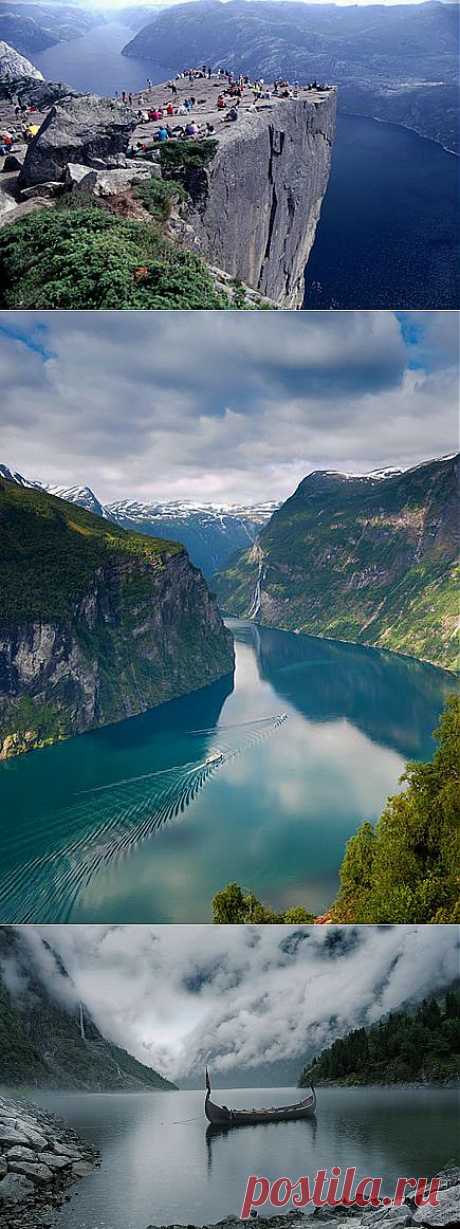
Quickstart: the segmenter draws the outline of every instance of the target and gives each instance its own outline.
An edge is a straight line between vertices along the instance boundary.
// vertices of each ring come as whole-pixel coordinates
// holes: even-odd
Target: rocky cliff
[[[453,669],[458,661],[458,496],[459,456],[427,462],[403,473],[356,477],[320,471],[310,474],[264,528],[254,546],[213,579],[223,610],[286,629],[394,649]]]
[[[160,703],[202,687],[233,670],[233,645],[200,572],[192,566],[185,551],[177,544],[129,533],[62,500],[0,480],[0,526],[3,548],[3,583],[0,598],[0,757],[6,757],[62,737],[132,716]]]
[[[43,75],[29,60],[19,53],[5,41],[0,41],[0,83],[6,83],[22,79],[31,80],[43,81]]]
[[[298,99],[273,99],[259,106],[256,112],[243,111],[237,124],[229,125],[219,137],[218,150],[210,165],[202,171],[200,187],[189,213],[197,247],[202,254],[225,271],[286,308],[301,307],[304,295],[304,272],[312,247],[329,176],[335,128],[336,97],[334,89],[322,93],[303,91]]]
[[[1,926],[0,934],[0,1085],[9,1087],[24,1086],[91,1090],[96,1091],[172,1089],[176,1086],[102,1035],[86,1006],[80,1003],[76,987],[60,957],[38,933],[31,931],[31,937],[13,926]]]

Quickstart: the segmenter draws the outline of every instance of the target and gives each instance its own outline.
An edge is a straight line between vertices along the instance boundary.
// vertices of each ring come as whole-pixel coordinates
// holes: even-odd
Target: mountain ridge
[[[460,454],[423,462],[390,477],[350,476],[317,470],[307,476],[261,532],[255,546],[238,557],[212,580],[224,612],[289,630],[396,650],[454,670],[458,661],[457,637],[458,481]]]
[[[208,578],[217,570],[238,550],[255,539],[261,526],[279,505],[277,501],[259,501],[257,505],[211,503],[182,500],[173,501],[124,499],[103,504],[88,485],[67,486],[30,479],[0,463],[0,475],[21,486],[44,491],[76,504],[128,530],[167,540],[179,540],[187,550],[193,563],[200,568]]]
[[[61,958],[47,941],[34,935],[35,949],[16,927],[0,926],[0,1083],[9,1087],[31,1085],[46,1088],[73,1088],[87,1091],[144,1090],[175,1090],[176,1086],[104,1036],[95,1023],[89,1011],[79,1000],[76,989]]]
[[[94,728],[118,721],[200,688],[233,671],[234,663],[233,639],[225,627],[202,576],[180,544],[126,531],[102,518],[40,490],[25,488],[0,476],[0,529],[3,547],[3,582],[0,597],[0,759]]]

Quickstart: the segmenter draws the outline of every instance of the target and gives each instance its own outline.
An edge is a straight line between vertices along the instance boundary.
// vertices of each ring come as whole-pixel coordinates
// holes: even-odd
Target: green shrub
[[[158,225],[123,219],[105,209],[93,207],[38,210],[3,229],[0,235],[0,304],[7,308],[60,309],[229,309],[228,297],[217,290],[204,262],[193,254],[179,248],[164,238]]]
[[[186,201],[187,193],[181,184],[173,180],[165,181],[153,177],[148,180],[143,180],[133,185],[132,194],[158,222],[166,222],[170,215],[173,205],[177,202]]]

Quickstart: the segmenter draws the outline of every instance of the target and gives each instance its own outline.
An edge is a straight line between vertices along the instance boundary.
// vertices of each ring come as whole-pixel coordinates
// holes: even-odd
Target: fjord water
[[[399,126],[352,115],[339,115],[329,188],[323,206],[316,239],[308,266],[305,308],[457,308],[460,297],[458,227],[458,159],[437,144]],[[34,61],[48,79],[67,81],[74,89],[112,95],[117,91],[144,89],[147,76],[155,83],[168,79],[173,69],[161,65],[161,47],[158,51],[158,62],[135,60],[121,55],[122,48],[133,36],[133,30],[113,22],[96,28],[80,38],[54,46],[34,56]]]
[[[318,914],[334,899],[345,842],[364,819],[376,820],[389,793],[396,791],[407,760],[429,758],[433,750],[432,731],[455,680],[449,674],[412,659],[347,644],[294,635],[240,621],[229,621],[236,642],[236,673],[199,692],[138,717],[6,762],[0,768],[0,922],[208,922],[212,895],[233,879],[249,887],[276,908],[302,903]]]
[[[214,1223],[230,1213],[239,1215],[248,1174],[263,1174],[271,1180],[285,1174],[295,1181],[301,1174],[313,1177],[319,1168],[357,1166],[358,1178],[369,1175],[383,1178],[383,1192],[392,1196],[398,1176],[429,1176],[444,1166],[451,1155],[458,1122],[458,1101],[455,1089],[389,1088],[319,1088],[317,1119],[253,1126],[214,1135],[206,1129],[202,1092],[110,1094],[33,1093],[33,1098],[57,1113],[101,1150],[102,1167],[74,1188],[73,1198],[50,1222],[54,1229],[146,1229],[149,1225]],[[300,1099],[299,1089],[249,1089],[216,1091],[216,1099],[236,1108],[288,1103]]]

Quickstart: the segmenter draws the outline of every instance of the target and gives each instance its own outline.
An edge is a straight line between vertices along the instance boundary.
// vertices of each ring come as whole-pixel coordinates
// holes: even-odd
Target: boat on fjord
[[[240,1110],[232,1110],[225,1106],[216,1105],[211,1099],[211,1086],[208,1072],[206,1068],[206,1082],[205,1115],[211,1125],[220,1128],[240,1126],[248,1124],[266,1123],[280,1121],[287,1121],[313,1117],[316,1111],[316,1095],[313,1085],[308,1097],[301,1101],[287,1106]]]

